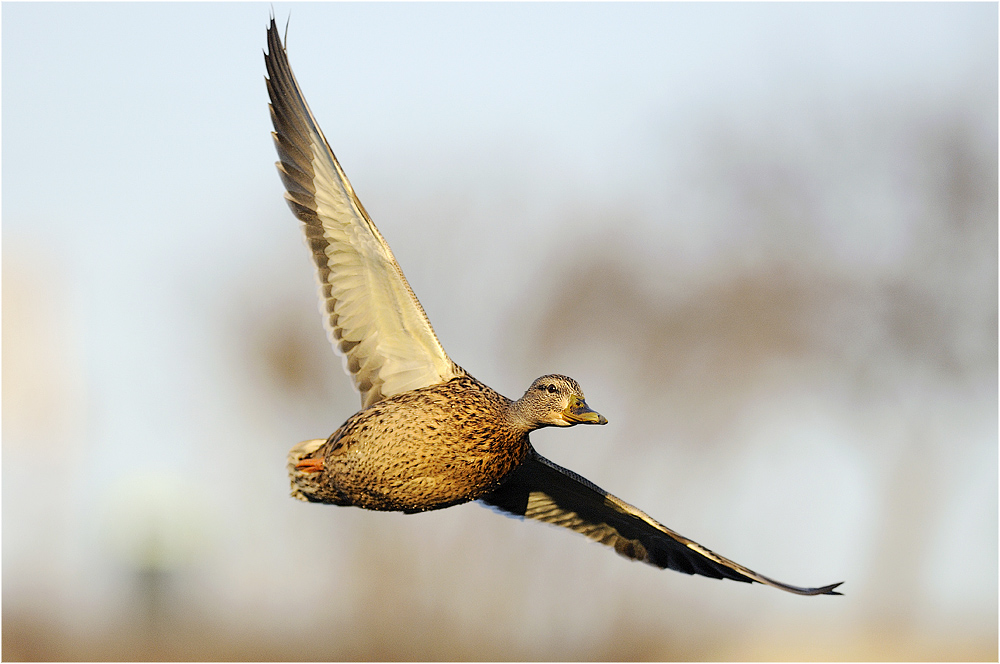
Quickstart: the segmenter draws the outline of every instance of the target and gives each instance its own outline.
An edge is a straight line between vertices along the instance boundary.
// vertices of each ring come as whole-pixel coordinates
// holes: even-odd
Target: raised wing
[[[275,129],[272,134],[280,160],[276,165],[287,192],[284,197],[302,223],[318,271],[324,320],[331,342],[344,359],[344,365],[361,395],[363,408],[392,395],[449,380],[463,371],[449,359],[387,244],[361,204],[311,112],[294,77],[273,18],[268,31],[268,52],[265,56],[272,123]]]
[[[500,488],[479,500],[484,503],[512,515],[527,517],[571,529],[601,543],[612,547],[623,556],[663,568],[715,578],[725,578],[748,583],[757,582],[801,595],[840,594],[834,590],[841,583],[815,588],[806,588],[788,585],[763,576],[729,560],[661,525],[643,512],[601,489],[586,479],[544,458],[532,449],[527,459]]]

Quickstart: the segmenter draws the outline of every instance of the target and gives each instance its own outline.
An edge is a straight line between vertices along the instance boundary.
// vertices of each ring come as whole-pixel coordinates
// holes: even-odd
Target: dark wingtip
[[[273,55],[271,46],[272,44],[272,35],[276,34],[277,28],[272,5],[270,19],[270,24],[267,29],[268,43],[268,49],[264,50],[265,58],[269,56]]]
[[[840,586],[844,582],[839,582],[834,584],[820,588],[816,594],[831,595],[835,595],[842,596],[843,593],[835,591],[836,588]]]

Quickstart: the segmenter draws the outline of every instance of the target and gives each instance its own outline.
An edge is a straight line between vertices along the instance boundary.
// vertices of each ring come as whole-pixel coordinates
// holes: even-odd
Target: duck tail
[[[302,442],[293,447],[289,453],[287,466],[291,483],[291,494],[294,498],[308,502],[314,502],[322,500],[318,494],[321,488],[320,482],[322,475],[324,457],[322,455],[312,456],[316,451],[327,442],[327,439],[315,439]]]

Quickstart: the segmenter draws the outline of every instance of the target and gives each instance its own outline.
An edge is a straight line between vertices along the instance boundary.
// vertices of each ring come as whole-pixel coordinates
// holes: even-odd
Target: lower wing
[[[814,588],[792,586],[768,578],[727,559],[667,528],[641,511],[598,487],[586,479],[546,459],[532,449],[527,459],[498,489],[479,500],[483,503],[511,515],[530,518],[568,528],[615,549],[621,555],[662,568],[714,578],[724,578],[748,583],[757,582],[800,595],[841,594],[835,590],[841,583]]]

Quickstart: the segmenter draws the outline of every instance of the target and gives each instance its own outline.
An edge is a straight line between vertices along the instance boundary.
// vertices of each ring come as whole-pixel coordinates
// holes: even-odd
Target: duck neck
[[[506,426],[513,432],[519,436],[525,436],[532,431],[539,428],[539,424],[534,419],[527,416],[523,407],[523,398],[510,402],[505,414]]]

